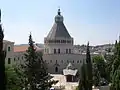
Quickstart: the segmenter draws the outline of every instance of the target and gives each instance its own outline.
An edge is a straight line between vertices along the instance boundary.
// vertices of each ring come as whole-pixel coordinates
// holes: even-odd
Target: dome
[[[71,37],[65,26],[63,22],[63,16],[61,14],[60,9],[58,9],[58,13],[55,17],[55,22],[47,36],[47,39],[51,39],[62,38],[60,37],[65,38],[66,38],[70,39]]]
[[[61,14],[60,9],[58,9],[58,15],[55,16],[55,22],[63,22],[63,16]]]

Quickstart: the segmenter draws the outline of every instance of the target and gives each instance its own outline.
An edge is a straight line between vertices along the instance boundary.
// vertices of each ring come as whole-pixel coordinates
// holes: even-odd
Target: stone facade
[[[43,59],[46,63],[48,68],[48,72],[54,74],[61,74],[63,73],[63,69],[65,69],[68,64],[71,63],[72,63],[73,66],[80,71],[81,67],[83,63],[83,60],[85,60],[86,56],[85,52],[84,54],[76,53],[74,47],[74,41],[73,37],[71,37],[66,28],[63,21],[64,19],[60,12],[60,8],[58,11],[58,15],[55,16],[55,22],[51,30],[47,36],[47,37],[44,38],[44,51],[43,48],[39,48],[36,44],[35,47],[39,51],[43,51]],[[6,61],[6,65],[12,65],[17,64],[15,65],[24,64],[24,59],[25,61],[24,54],[25,54],[27,49],[28,49],[28,45],[15,45],[14,47],[14,42],[6,41],[4,43],[4,50],[8,51],[7,52]]]
[[[5,63],[6,65],[10,65],[10,66],[15,64],[14,59],[14,42],[9,41],[5,40],[3,42],[3,50],[7,51],[6,52],[6,56]]]
[[[63,21],[64,19],[60,12],[60,8],[58,11],[58,15],[55,16],[55,20],[54,24],[52,28],[47,36],[47,37],[44,38],[44,53],[43,58],[47,64],[48,66],[48,71],[51,73],[57,74],[61,74],[63,73],[63,69],[65,69],[69,62],[73,64],[72,65],[80,71],[81,65],[82,67],[83,60],[85,60],[85,54],[76,54],[74,51],[74,39],[71,37],[66,28]]]

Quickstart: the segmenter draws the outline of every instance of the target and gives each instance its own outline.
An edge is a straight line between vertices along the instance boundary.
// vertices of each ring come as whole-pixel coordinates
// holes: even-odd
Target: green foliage
[[[86,63],[83,62],[83,66],[81,68],[81,77],[79,81],[79,83],[78,90],[92,90],[92,66],[90,53],[89,48],[89,44],[88,42],[87,48],[86,59]]]
[[[115,47],[114,56],[114,60],[112,66],[111,79],[111,87],[112,89],[110,90],[120,90],[120,42],[119,40],[118,44],[116,40]]]
[[[22,78],[24,80],[20,73],[17,73],[18,71],[16,67],[6,67],[5,70],[7,82],[6,85],[6,90],[22,90],[23,86],[24,88],[24,83],[22,82]],[[20,72],[20,71],[19,70],[19,72]]]
[[[93,63],[93,85],[95,86],[99,86],[100,79],[101,77],[100,76],[100,72],[99,71],[96,63]]]
[[[51,81],[50,79],[52,78],[47,71],[47,69],[42,57],[42,54],[40,52],[36,52],[36,50],[35,50],[31,35],[30,34],[29,41],[29,46],[28,51],[27,49],[25,56],[26,60],[23,70],[24,68],[24,74],[27,76],[25,76],[28,81],[26,83],[26,88],[28,87],[28,83],[30,85],[29,89],[32,90],[46,90],[50,88],[53,84],[57,83],[57,81]]]
[[[106,64],[106,68],[105,66],[106,74],[106,78],[108,82],[111,82],[110,78],[110,74],[112,70],[112,65],[114,61],[114,55],[105,55],[104,58],[105,56]]]
[[[103,78],[106,78],[106,73],[105,69],[106,65],[103,57],[99,55],[96,56],[95,55],[92,59],[94,64],[95,63],[96,64],[99,72],[100,72],[100,76]]]
[[[91,57],[89,49],[89,42],[87,46],[86,59],[86,69],[87,75],[86,76],[87,80],[87,84],[88,90],[92,90],[92,82],[93,84],[92,77],[93,77],[92,74],[92,66]]]
[[[83,63],[83,64],[81,68],[81,77],[79,81],[79,85],[78,88],[77,86],[78,90],[82,90],[85,89],[86,90],[87,88],[87,83],[86,70],[86,66],[84,62]]]

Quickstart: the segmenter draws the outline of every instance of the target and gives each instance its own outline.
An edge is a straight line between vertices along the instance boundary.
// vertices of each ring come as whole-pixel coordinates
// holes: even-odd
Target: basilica
[[[67,65],[71,63],[72,67],[77,68],[80,72],[80,68],[82,65],[84,59],[85,61],[85,54],[77,54],[75,53],[73,48],[74,42],[74,38],[72,37],[71,36],[68,31],[64,24],[64,18],[61,14],[60,10],[59,8],[57,14],[54,19],[54,23],[50,31],[46,37],[44,39],[44,53],[43,57],[48,66],[48,71],[51,73],[63,73],[63,68],[64,70],[67,66]]]
[[[74,49],[74,39],[69,33],[66,27],[65,26],[64,22],[64,18],[61,14],[60,9],[58,9],[57,14],[54,18],[54,23],[50,31],[46,37],[44,39],[44,48],[40,48],[36,43],[35,46],[35,47],[37,51],[42,51],[43,53],[43,59],[46,63],[48,68],[48,72],[54,74],[59,74],[70,75],[74,76],[77,75],[77,72],[80,72],[81,67],[83,63],[85,60],[86,54],[84,53],[85,54],[76,53]],[[5,40],[4,40],[3,44],[3,49],[7,52],[6,57],[6,61],[5,59],[6,65],[16,65],[23,64],[25,59],[24,56],[29,45],[14,45],[14,42],[9,41]]]

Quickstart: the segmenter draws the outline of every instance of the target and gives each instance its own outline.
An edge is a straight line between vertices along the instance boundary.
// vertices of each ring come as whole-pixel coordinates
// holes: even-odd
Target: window
[[[63,60],[61,60],[61,63],[63,63]]]
[[[57,59],[56,62],[57,64]]]
[[[60,49],[58,49],[58,53],[60,54]]]
[[[73,62],[74,64],[74,59]]]
[[[10,51],[10,45],[8,48],[8,51]]]
[[[58,72],[58,67],[55,67],[55,72]]]
[[[66,55],[68,53],[68,49],[66,49]]]
[[[76,62],[79,63],[79,60]]]
[[[11,58],[8,58],[8,64],[11,64]]]
[[[50,60],[50,63],[52,63],[52,60]]]
[[[71,49],[69,49],[69,53],[71,53]]]
[[[19,61],[19,56],[18,59]]]
[[[56,49],[54,49],[54,54],[56,54]]]
[[[14,62],[16,60],[14,57]]]

